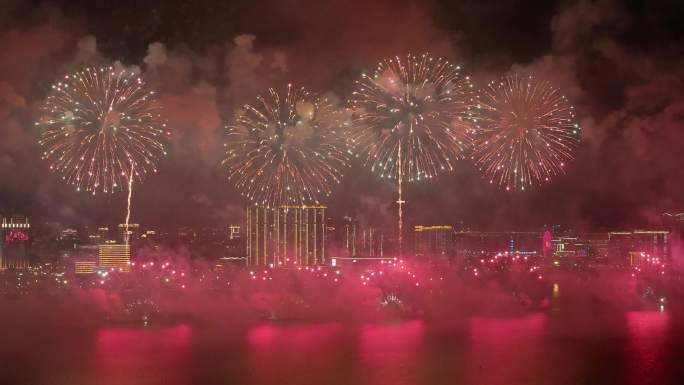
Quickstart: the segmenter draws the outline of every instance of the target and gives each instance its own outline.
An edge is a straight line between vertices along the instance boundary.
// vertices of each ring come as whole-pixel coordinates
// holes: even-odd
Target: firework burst
[[[556,175],[563,173],[566,163],[572,159],[574,150],[579,143],[581,129],[576,121],[574,108],[562,94],[548,82],[514,74],[492,83],[482,90],[479,99],[479,134],[474,144],[473,158],[477,166],[492,184],[496,184],[507,190],[526,190],[536,185],[540,185],[549,181]]]
[[[461,68],[444,59],[423,55],[408,55],[404,58],[396,57],[380,62],[372,75],[363,74],[348,103],[354,112],[353,133],[349,139],[354,154],[363,159],[365,164],[385,178],[404,179],[410,182],[434,177],[442,171],[452,171],[456,160],[463,158],[470,142],[472,110],[476,97],[468,77],[461,74]]]
[[[75,185],[77,189],[89,191],[94,194],[99,191],[108,193],[124,188],[134,179],[142,180],[147,173],[155,172],[158,159],[165,154],[164,143],[169,134],[160,113],[160,106],[153,91],[149,90],[141,77],[131,71],[119,70],[110,67],[90,68],[68,75],[52,86],[52,90],[42,108],[41,116],[35,124],[41,128],[40,144],[43,148],[43,158],[49,162],[51,170],[60,174],[67,183]]]
[[[243,195],[254,203],[266,206],[316,204],[324,197],[330,195],[332,186],[340,181],[348,160],[341,132],[341,115],[327,99],[311,93],[302,88],[296,88],[289,85],[284,93],[270,88],[266,97],[258,96],[256,104],[243,106],[237,113],[232,123],[227,128],[226,157],[223,163],[227,168],[229,178]]]
[[[398,183],[398,236],[399,256],[403,251],[403,213],[402,181],[412,182],[432,178],[440,172],[453,170],[455,160],[462,159],[470,143],[472,111],[476,97],[468,77],[461,74],[461,68],[441,58],[436,59],[427,54],[417,56],[409,54],[404,59],[397,57],[380,62],[372,75],[363,74],[348,104],[354,113],[352,129],[348,141],[353,153],[364,160],[365,165],[384,178],[396,179]]]

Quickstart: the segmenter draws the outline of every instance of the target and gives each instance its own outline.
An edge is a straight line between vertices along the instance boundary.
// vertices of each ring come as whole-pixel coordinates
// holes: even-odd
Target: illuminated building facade
[[[157,230],[148,229],[147,231],[141,232],[139,240],[144,247],[148,247],[155,248],[159,247],[161,238],[161,236]]]
[[[246,260],[245,251],[246,243],[244,238],[242,235],[242,227],[239,225],[228,225],[228,236],[224,243],[225,250],[224,253],[224,257],[226,261],[232,261],[236,263],[242,263]]]
[[[128,241],[138,240],[140,233],[140,224],[128,223]],[[120,224],[118,225],[120,237],[118,241],[123,242],[126,240],[126,224]]]
[[[570,257],[601,259],[607,258],[608,252],[609,233],[587,233],[580,236],[574,236],[570,235],[554,237],[552,240],[553,248],[553,256],[557,258],[572,258]]]
[[[129,271],[130,253],[130,245],[124,244],[103,244],[99,246],[99,253],[98,268],[107,270],[114,269],[127,272]]]
[[[492,253],[505,252],[530,255],[541,255],[543,242],[543,232],[492,232],[470,231],[465,230],[454,232],[454,242],[455,252],[457,256],[466,257],[484,255]]]
[[[383,248],[384,240],[384,234],[372,227],[368,227],[368,228],[361,231],[360,251],[357,255],[363,256],[371,258],[378,257],[383,257],[384,252]]]
[[[0,269],[24,269],[30,267],[28,254],[30,242],[30,230],[31,226],[27,217],[19,216],[3,217],[0,227],[0,245]]]
[[[74,273],[79,275],[84,274],[91,274],[95,272],[96,270],[97,265],[96,261],[74,261]]]
[[[414,225],[415,247],[416,256],[421,256],[450,255],[453,253],[454,239],[454,231],[452,226],[448,225],[432,225],[428,226],[424,225]]]
[[[578,246],[580,242],[579,237],[575,236],[557,236],[552,239],[553,249],[553,256],[558,258],[576,257],[578,250]]]
[[[247,265],[276,266],[283,266],[291,264],[306,265],[324,264],[326,260],[326,225],[325,206],[303,205],[305,206],[282,206],[274,208],[259,206],[251,206],[247,208],[246,216],[247,224]]]
[[[620,260],[627,260],[632,264],[631,256],[643,253],[655,257],[663,259],[669,258],[670,254],[670,232],[663,230],[635,230],[633,231],[618,231],[609,233],[608,246],[608,253],[610,257]]]
[[[99,227],[93,232],[88,235],[89,240],[90,244],[95,245],[103,244],[111,240],[109,227]]]
[[[643,252],[659,258],[665,259],[670,257],[670,232],[661,230],[635,230],[633,233],[634,243],[636,250],[633,251]]]
[[[608,257],[608,245],[609,239],[607,233],[589,233],[584,236],[584,241],[586,253],[586,256],[592,258],[604,259]]]
[[[343,219],[342,225],[338,230],[329,220],[328,225],[328,236],[332,234],[336,236],[334,241],[338,244],[342,246],[345,252],[341,253],[338,257],[352,257],[371,258],[384,257],[385,237],[383,232],[372,226],[363,227],[355,218],[346,215]]]
[[[71,267],[74,273],[79,275],[95,273],[97,271],[98,261],[99,245],[76,245],[67,252],[68,258],[71,262]]]
[[[347,252],[347,256],[351,257],[353,256],[357,256],[356,234],[358,222],[353,218],[349,216],[344,216],[344,240],[345,248]]]

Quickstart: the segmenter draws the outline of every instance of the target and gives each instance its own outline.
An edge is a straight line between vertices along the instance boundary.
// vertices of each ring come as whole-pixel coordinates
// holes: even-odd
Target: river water
[[[365,384],[391,385],[486,384],[684,384],[684,327],[667,312],[649,311],[632,311],[609,317],[579,316],[575,319],[546,312],[513,317],[474,317],[457,321],[443,320],[437,323],[419,320],[409,320],[387,323],[260,324],[249,327],[222,327],[184,324],[143,328],[106,327],[82,330],[77,328],[51,329],[11,337],[11,343],[0,343],[0,368],[3,384],[59,385],[226,384],[259,385],[306,385]]]

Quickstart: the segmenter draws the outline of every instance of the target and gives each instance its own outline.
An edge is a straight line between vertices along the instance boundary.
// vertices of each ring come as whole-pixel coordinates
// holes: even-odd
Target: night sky
[[[583,141],[566,173],[547,186],[526,192],[503,192],[482,179],[471,162],[458,162],[456,171],[428,184],[413,184],[407,190],[407,212],[413,223],[462,223],[486,229],[523,229],[558,223],[585,230],[658,224],[663,211],[684,211],[684,24],[680,21],[684,8],[681,1],[465,1],[298,1],[286,0],[234,2],[226,1],[23,1],[3,0],[0,21],[0,214],[27,214],[36,222],[66,226],[121,222],[125,205],[124,194],[90,196],[62,183],[40,158],[39,133],[32,123],[55,78],[84,66],[115,63],[139,67],[147,80],[160,90],[174,136],[167,158],[159,163],[160,172],[136,187],[133,206],[133,222],[157,226],[220,226],[241,220],[245,201],[229,183],[220,163],[223,154],[224,126],[236,108],[272,86],[278,87],[290,82],[308,87],[344,103],[358,75],[386,56],[427,51],[463,64],[476,83],[483,84],[513,70],[552,80],[575,104],[583,126]],[[328,202],[333,216],[355,215],[365,222],[380,224],[394,220],[394,187],[356,164],[351,168]]]

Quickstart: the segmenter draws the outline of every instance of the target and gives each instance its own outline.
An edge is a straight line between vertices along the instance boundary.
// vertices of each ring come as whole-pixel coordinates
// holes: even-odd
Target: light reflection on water
[[[421,384],[421,353],[423,349],[425,326],[422,321],[411,321],[396,325],[366,325],[361,328],[358,339],[359,349],[359,360],[361,379],[361,384],[394,384],[398,385]]]
[[[99,384],[123,384],[150,383],[156,380],[170,385],[177,384],[184,384],[188,382],[187,370],[190,363],[190,344],[192,329],[187,324],[174,327],[155,329],[127,329],[109,328],[100,330],[96,336],[96,359],[95,382]]]
[[[640,385],[651,384],[662,384],[666,382],[664,377],[668,331],[670,317],[669,313],[655,311],[651,312],[640,311],[642,312],[627,312],[628,343],[627,347],[629,375],[631,383]]]
[[[543,373],[544,355],[544,334],[547,319],[545,315],[538,314],[523,317],[507,318],[474,318],[470,321],[468,342],[469,350],[468,382],[474,384],[518,383],[523,384],[543,383],[544,379],[538,376]]]
[[[342,327],[338,324],[323,324],[321,325],[295,326],[288,327],[269,325],[262,325],[251,328],[246,332],[247,352],[247,377],[244,383],[251,384],[279,384],[285,382],[304,384],[314,378],[326,378],[340,374],[343,369],[344,357],[340,353],[342,349]]]

